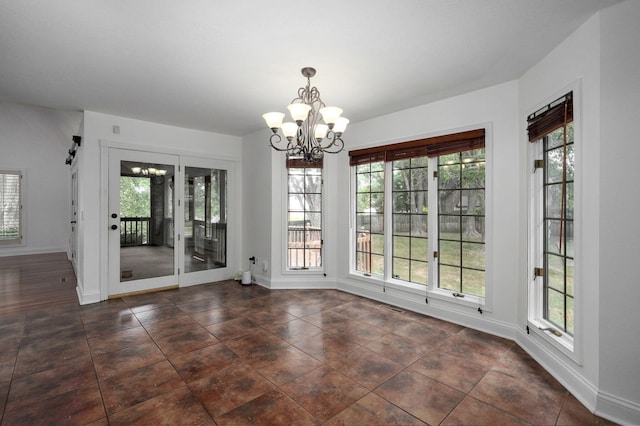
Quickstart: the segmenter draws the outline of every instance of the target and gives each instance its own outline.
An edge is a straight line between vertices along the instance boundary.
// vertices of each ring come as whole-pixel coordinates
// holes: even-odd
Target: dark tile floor
[[[0,409],[3,425],[46,424],[167,424],[270,425],[505,424],[609,424],[593,415],[513,342],[418,314],[392,310],[380,303],[334,290],[268,290],[231,281],[129,297],[87,306],[62,307],[0,317]]]

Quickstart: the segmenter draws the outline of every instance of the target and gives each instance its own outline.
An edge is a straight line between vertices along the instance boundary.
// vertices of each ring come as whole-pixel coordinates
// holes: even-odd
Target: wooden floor
[[[0,316],[4,316],[66,305],[78,305],[76,289],[76,278],[72,266],[65,253],[50,253],[45,254],[4,257],[0,257]]]

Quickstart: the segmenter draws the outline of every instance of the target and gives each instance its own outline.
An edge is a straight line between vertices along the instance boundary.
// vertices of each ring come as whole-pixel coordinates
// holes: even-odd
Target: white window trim
[[[326,274],[325,269],[325,243],[321,244],[320,257],[321,255],[321,267],[317,267],[305,269],[293,269],[288,266],[288,190],[288,171],[285,165],[283,172],[283,188],[282,219],[283,240],[282,249],[282,275],[316,275],[323,276]],[[324,242],[325,237],[326,217],[325,208],[326,204],[325,177],[325,170],[323,167],[322,172],[322,195],[321,193],[322,205],[321,217],[322,223],[321,237]]]
[[[492,271],[493,259],[493,136],[492,123],[482,123],[482,124],[449,130],[436,134],[426,134],[413,137],[406,140],[419,139],[480,128],[485,129],[485,242],[485,296],[481,297],[465,294],[464,298],[453,297],[453,292],[438,288],[435,284],[437,260],[432,257],[438,240],[429,236],[428,249],[430,254],[427,286],[396,279],[391,276],[392,257],[389,251],[392,246],[392,233],[385,231],[385,267],[384,276],[373,275],[369,276],[355,269],[355,222],[356,200],[355,194],[356,182],[355,167],[350,166],[350,205],[349,240],[350,244],[349,255],[349,276],[356,279],[378,285],[383,288],[390,287],[406,290],[407,292],[423,295],[428,298],[432,298],[475,309],[480,308],[484,311],[493,312],[493,275]],[[392,196],[390,196],[392,187],[392,179],[385,179],[385,211],[384,215],[385,229],[391,229]],[[428,205],[437,205],[437,191],[432,190],[432,179],[430,179],[428,191]],[[429,229],[437,229],[438,223],[437,215],[430,212],[428,219]],[[385,177],[390,175],[391,163],[384,162]],[[435,170],[433,163],[437,164],[437,158],[430,158],[429,163],[429,170]]]
[[[574,212],[574,336],[563,333],[559,337],[543,329],[558,327],[543,318],[543,292],[541,279],[536,280],[533,274],[534,268],[540,266],[543,260],[542,251],[543,231],[542,222],[543,208],[541,200],[542,180],[539,175],[533,173],[533,161],[542,157],[543,148],[541,143],[530,143],[525,134],[525,140],[528,145],[526,150],[527,182],[527,248],[528,252],[527,273],[527,332],[533,334],[580,366],[582,362],[582,351],[581,338],[583,331],[581,295],[582,269],[581,265],[583,257],[582,252],[582,199],[584,180],[582,132],[582,100],[581,81],[578,80],[550,96],[528,111],[527,116],[573,90],[573,115],[575,164],[574,175],[574,205],[578,207]]]

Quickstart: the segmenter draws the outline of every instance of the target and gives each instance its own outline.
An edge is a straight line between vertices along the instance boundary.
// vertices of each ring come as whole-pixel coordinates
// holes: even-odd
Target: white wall
[[[518,250],[519,207],[517,202],[519,166],[517,96],[518,83],[514,81],[355,124],[344,135],[349,146],[341,156],[338,170],[337,209],[339,221],[335,237],[338,243],[338,288],[375,298],[390,303],[510,338],[515,338],[516,306],[513,302],[517,298]],[[487,304],[482,315],[477,311],[477,307],[462,306],[447,300],[429,299],[429,305],[425,304],[425,294],[406,291],[389,285],[383,293],[381,285],[369,282],[365,283],[349,275],[349,210],[350,193],[348,156],[346,151],[369,146],[381,145],[487,126],[487,248],[488,252],[487,277],[488,287]]]
[[[64,164],[72,143],[72,136],[79,134],[82,118],[82,112],[63,111],[4,102],[0,102],[0,169],[12,169],[23,170],[24,242],[21,246],[0,246],[0,256],[5,256],[53,252],[67,252],[69,248],[70,224],[70,167]]]
[[[106,283],[108,260],[106,227],[103,222],[108,215],[106,201],[106,172],[101,154],[101,145],[124,147],[138,147],[154,151],[185,155],[209,157],[239,162],[241,153],[241,140],[237,137],[182,128],[89,111],[85,111],[84,120],[84,140],[78,165],[79,171],[79,211],[80,219],[79,228],[81,239],[78,249],[78,292],[81,303],[92,303],[106,298]],[[238,223],[242,222],[241,202],[237,213]],[[239,248],[237,253],[228,253],[229,256],[239,257]],[[119,134],[114,133],[113,126],[119,126]]]
[[[253,274],[256,282],[270,288],[271,274],[273,269],[271,244],[272,238],[272,196],[277,187],[272,185],[272,150],[267,143],[269,135],[266,128],[264,132],[257,132],[244,138],[242,142],[242,160],[243,164],[242,173],[244,184],[242,194],[244,210],[243,215],[243,233],[241,261],[240,265],[244,271],[249,269],[249,257],[255,256],[257,261],[253,268]],[[262,271],[262,263],[267,261],[267,272]]]
[[[519,322],[525,325],[527,318],[527,287],[531,274],[527,259],[526,233],[527,229],[527,184],[532,158],[526,157],[529,144],[526,138],[526,115],[569,91],[577,83],[575,94],[576,178],[575,197],[577,206],[575,221],[576,245],[576,296],[575,300],[576,326],[574,345],[578,361],[559,355],[549,344],[534,333],[528,335],[522,332],[516,341],[531,353],[584,403],[590,407],[594,407],[598,382],[598,352],[588,349],[598,346],[598,256],[599,178],[599,140],[600,86],[599,61],[600,54],[599,31],[599,18],[597,14],[587,22],[531,69],[519,81],[519,110],[520,123],[519,144],[521,152],[520,197],[521,215],[524,219],[519,229],[521,233],[519,285],[521,289],[519,303]]]
[[[339,186],[337,179],[338,158],[332,155],[325,155],[323,173],[323,228],[325,240],[323,261],[324,269],[323,273],[307,272],[287,272],[284,255],[286,242],[287,191],[286,180],[286,154],[272,149],[269,144],[270,131],[266,129],[243,138],[243,179],[245,183],[243,190],[245,212],[243,229],[244,233],[242,263],[248,267],[248,258],[256,255],[257,261],[253,268],[253,274],[257,283],[270,288],[335,288],[337,265],[337,251],[336,225],[339,220],[335,187]],[[267,261],[267,271],[263,271],[263,261]]]
[[[546,342],[531,335],[519,334],[517,341],[589,408],[598,414],[624,424],[640,424],[640,341],[636,267],[640,234],[637,224],[637,213],[640,209],[637,186],[640,176],[636,163],[640,150],[635,123],[640,113],[640,60],[637,43],[640,38],[640,2],[629,1],[606,9],[590,19],[519,80],[520,114],[522,118],[537,108],[565,92],[570,85],[578,83],[576,130],[576,186],[576,202],[580,208],[576,212],[576,294],[575,305],[577,322],[581,325],[574,338],[578,357],[575,362],[553,350]],[[520,284],[527,280],[526,247],[524,240],[521,249]],[[524,215],[526,211],[526,169],[521,176],[520,204]],[[526,294],[522,286],[519,302],[519,322],[526,320]],[[521,157],[523,169],[527,167],[524,123],[521,119]],[[526,236],[526,227],[524,223],[519,233]]]
[[[640,425],[640,315],[638,289],[638,271],[637,264],[639,255],[640,229],[638,225],[640,202],[638,183],[640,182],[638,120],[640,116],[640,57],[638,43],[640,39],[640,2],[629,1],[616,7],[606,9],[601,12],[601,108],[600,149],[600,212],[599,225],[600,243],[598,253],[600,264],[599,279],[600,331],[598,344],[600,360],[600,394],[599,409],[608,411],[617,406],[629,406],[630,411],[624,421]]]

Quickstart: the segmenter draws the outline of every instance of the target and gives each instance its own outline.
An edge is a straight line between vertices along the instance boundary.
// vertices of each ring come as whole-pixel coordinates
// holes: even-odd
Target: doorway
[[[210,159],[114,148],[109,148],[109,262],[108,295],[113,296],[180,286],[192,285],[231,278],[235,273],[235,259],[228,254],[235,253],[234,220],[228,221],[235,202],[233,191],[229,190],[234,181],[234,168],[231,162]]]

